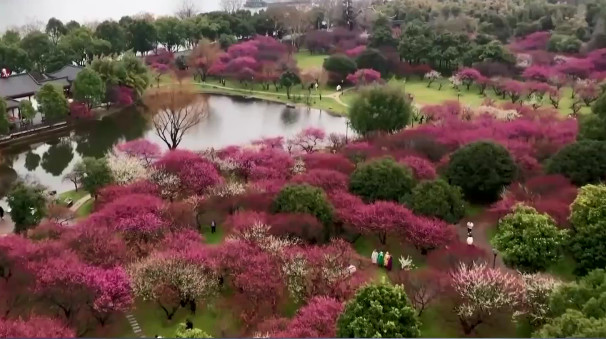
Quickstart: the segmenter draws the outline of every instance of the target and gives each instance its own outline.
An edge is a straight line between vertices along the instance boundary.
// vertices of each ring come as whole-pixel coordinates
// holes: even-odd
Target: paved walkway
[[[145,336],[140,327],[135,317],[130,313],[129,313],[125,315],[135,335],[141,338],[145,338]]]
[[[75,202],[74,203],[70,209],[71,211],[75,212],[83,205],[89,200],[93,197],[89,194],[86,195],[86,196],[82,198]]]

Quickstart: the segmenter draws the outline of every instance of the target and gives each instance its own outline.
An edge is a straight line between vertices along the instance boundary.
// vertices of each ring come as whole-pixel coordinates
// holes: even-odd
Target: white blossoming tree
[[[145,179],[148,177],[148,171],[144,163],[141,159],[121,153],[117,154],[112,153],[107,156],[108,164],[115,182],[122,185],[128,184],[138,180]]]
[[[526,318],[534,328],[541,326],[547,321],[547,317],[549,310],[549,301],[552,294],[558,287],[562,285],[562,282],[546,274],[537,273],[535,274],[524,274],[522,275],[524,291],[523,299],[522,300],[520,310],[514,314],[514,319],[518,320],[522,318]]]
[[[521,279],[517,276],[500,270],[487,267],[486,264],[478,264],[474,263],[470,267],[462,263],[455,271],[451,272],[452,286],[456,294],[455,311],[458,316],[465,334],[469,334],[479,325],[492,316],[499,312],[513,311],[515,307],[519,305],[524,293],[524,289]]]
[[[440,72],[433,70],[428,72],[424,75],[424,78],[428,81],[427,86],[428,89],[432,84],[433,82],[438,81],[442,78],[442,76]],[[439,90],[441,90],[442,85],[440,82],[439,86]]]

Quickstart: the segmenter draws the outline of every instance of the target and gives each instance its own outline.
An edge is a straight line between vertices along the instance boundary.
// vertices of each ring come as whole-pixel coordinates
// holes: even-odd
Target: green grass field
[[[295,59],[299,68],[303,69],[303,70],[311,68],[321,68],[323,64],[324,60],[329,55],[319,54],[311,54],[307,51],[300,51],[295,54]]]
[[[58,196],[58,200],[64,203],[66,203],[67,200],[71,199],[74,203],[84,197],[89,193],[81,189],[77,191],[73,190],[72,190],[61,193]]]
[[[80,206],[76,212],[76,217],[78,218],[82,218],[86,217],[91,214],[94,206],[94,199],[91,198],[82,205]]]

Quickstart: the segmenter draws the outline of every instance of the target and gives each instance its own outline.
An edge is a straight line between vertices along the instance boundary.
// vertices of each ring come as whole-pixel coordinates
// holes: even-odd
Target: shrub
[[[471,200],[478,201],[493,201],[497,199],[503,188],[511,183],[516,175],[516,166],[509,153],[503,146],[491,142],[483,141],[479,141],[467,145],[459,149],[452,154],[450,160],[446,173],[449,183],[461,187],[466,197]]]
[[[325,225],[329,225],[332,221],[333,213],[332,208],[325,194],[321,189],[304,184],[305,185],[290,185],[283,188],[278,194],[274,200],[272,206],[273,213],[306,213],[314,216]]]
[[[403,91],[393,86],[379,86],[377,87],[372,87],[362,90],[356,98],[349,111],[352,128],[358,133],[364,135],[374,131],[383,132],[394,132],[403,128],[409,123],[411,116],[412,108]]]
[[[564,147],[550,159],[547,164],[546,171],[551,174],[561,174],[570,179],[575,185],[580,186],[590,183],[594,183],[606,178],[606,142],[593,140],[582,140]]]
[[[337,322],[337,337],[348,338],[388,337],[387,338],[420,337],[419,322],[415,311],[411,305],[402,286],[396,285],[380,284],[382,285],[370,285],[359,290],[354,299],[347,303],[343,312]]]
[[[409,194],[414,185],[414,180],[411,171],[407,168],[397,163],[392,158],[382,158],[359,166],[352,174],[349,187],[351,192],[361,197],[367,202],[372,202],[376,200],[384,200],[397,201]]]
[[[323,64],[323,68],[331,74],[331,82],[335,84],[341,82],[345,79],[347,75],[355,72],[357,68],[356,62],[350,58],[346,56],[341,54],[336,54],[338,55],[333,55],[325,59]]]
[[[371,48],[367,48],[356,57],[356,62],[358,69],[373,69],[381,73],[382,78],[383,77],[387,76],[389,71],[388,67],[388,63],[386,58],[379,50]]]
[[[577,271],[584,274],[595,268],[602,268],[606,266],[606,203],[606,185],[588,185],[581,188],[579,194],[571,206],[571,214],[570,219],[573,230],[571,237],[571,243],[570,250],[577,263]]]
[[[444,180],[439,179],[432,181],[426,181],[422,182],[415,187],[407,200],[410,207],[415,213],[439,218],[450,223],[457,223],[465,214],[465,203],[463,199],[463,195],[459,187],[450,185]]]
[[[506,264],[523,271],[535,272],[545,269],[558,260],[561,256],[564,243],[567,238],[567,234],[565,230],[558,230],[553,219],[548,215],[539,213],[533,208],[522,205],[518,205],[513,212],[507,215],[499,221],[497,234],[493,240],[495,246],[501,254]]]

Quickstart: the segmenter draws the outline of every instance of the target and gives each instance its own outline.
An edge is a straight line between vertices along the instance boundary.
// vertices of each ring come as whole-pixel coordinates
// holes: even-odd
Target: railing
[[[67,121],[62,121],[58,122],[52,123],[47,122],[39,124],[35,124],[23,126],[21,126],[15,131],[5,136],[0,136],[0,142],[8,141],[9,140],[27,135],[28,135],[42,131],[49,130],[60,127],[67,126]]]

